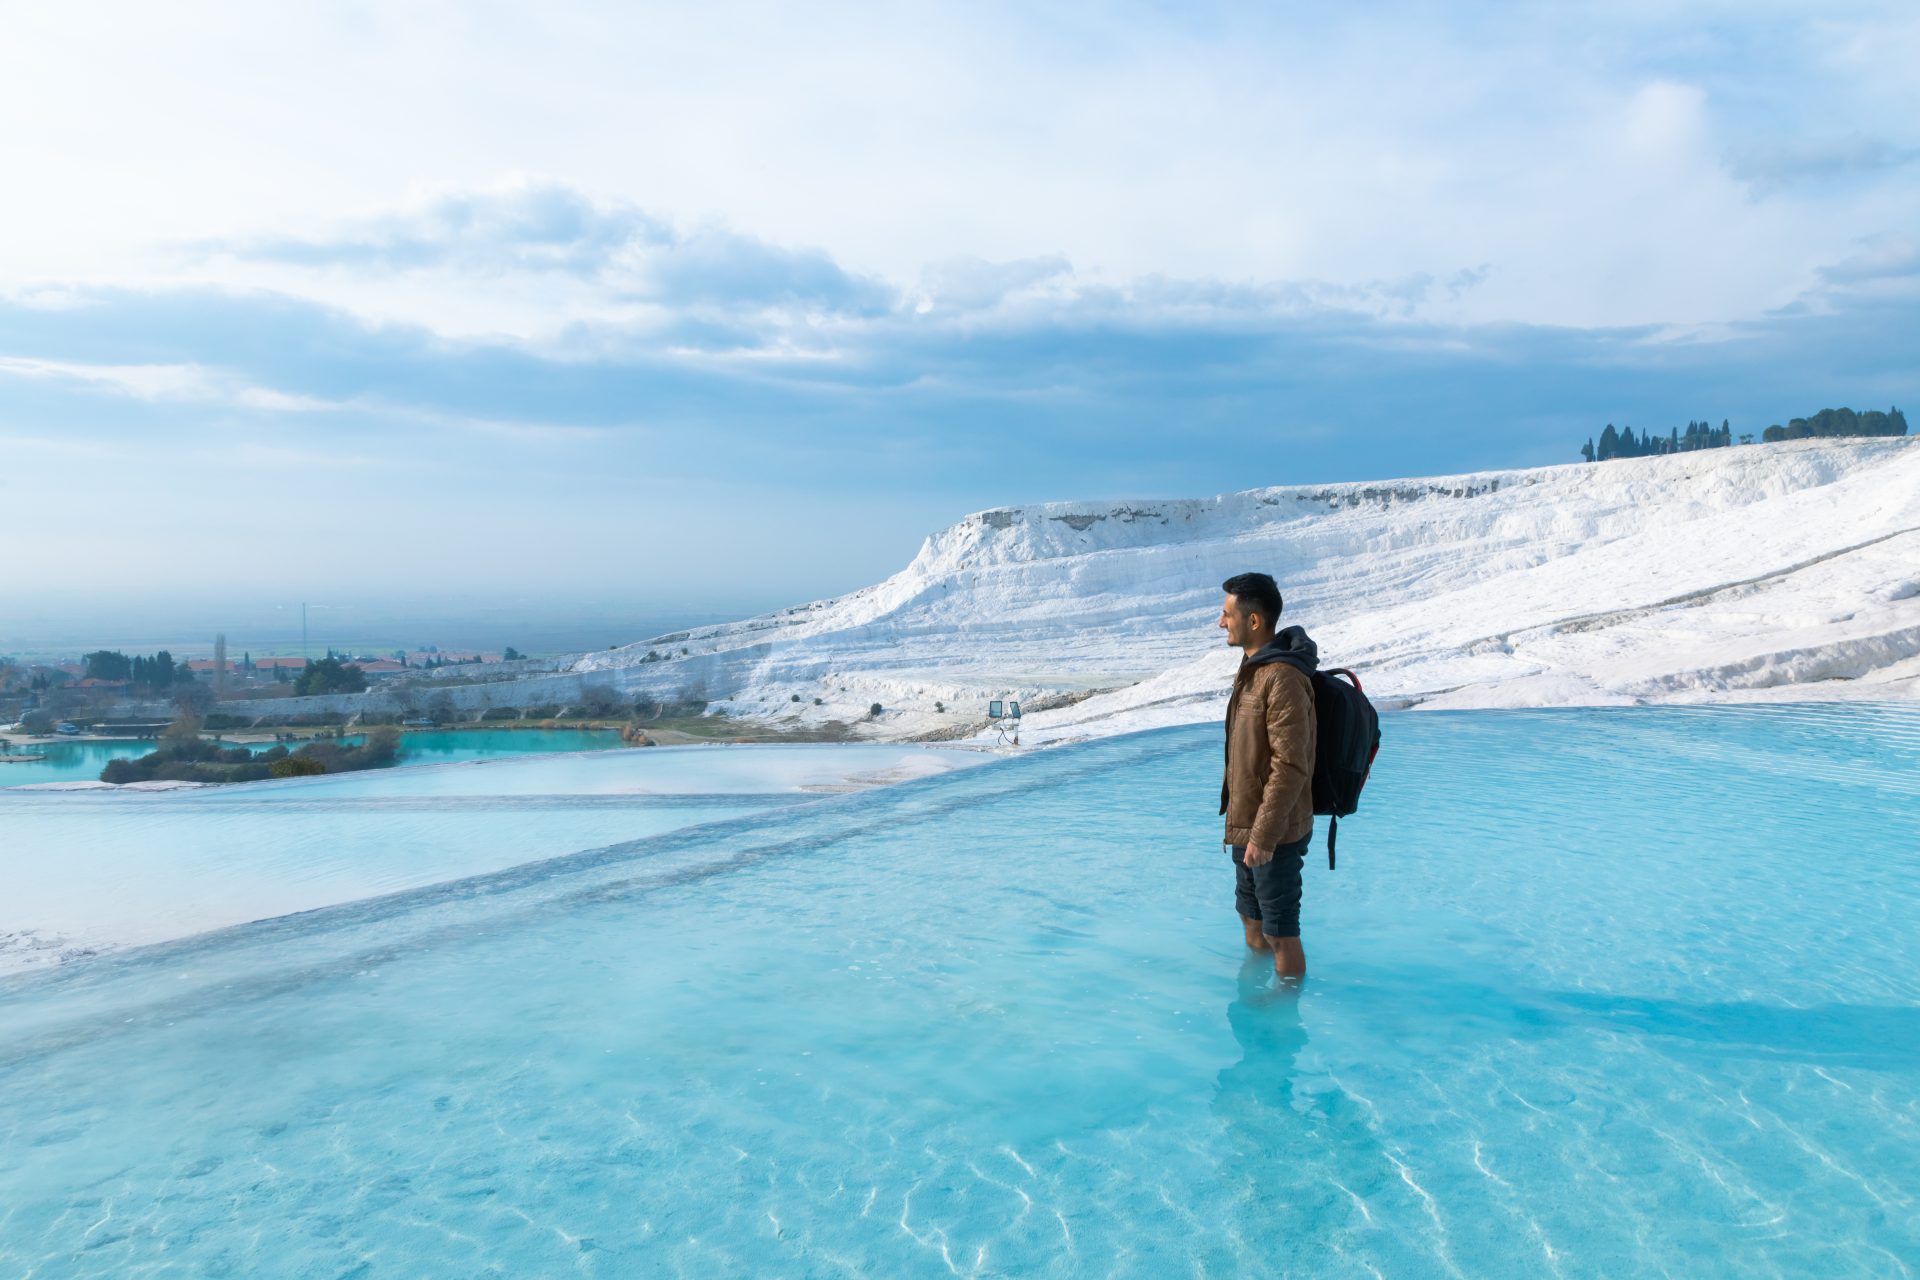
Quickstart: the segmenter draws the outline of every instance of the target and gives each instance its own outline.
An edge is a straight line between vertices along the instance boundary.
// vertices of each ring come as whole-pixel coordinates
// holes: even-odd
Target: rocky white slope
[[[878,737],[978,728],[987,698],[1019,694],[1031,706],[1091,695],[1027,717],[1028,739],[1110,732],[1213,717],[1235,661],[1214,629],[1222,578],[1251,568],[1273,572],[1286,592],[1286,621],[1306,625],[1330,662],[1359,669],[1375,697],[1390,705],[1437,707],[1554,705],[1738,698],[1920,697],[1920,438],[1737,447],[1659,458],[1387,482],[1260,488],[1213,498],[1108,504],[1060,503],[980,512],[931,537],[911,564],[884,582],[839,598],[582,656],[570,665],[576,679],[654,695],[697,694],[737,714],[803,721],[851,720]]]

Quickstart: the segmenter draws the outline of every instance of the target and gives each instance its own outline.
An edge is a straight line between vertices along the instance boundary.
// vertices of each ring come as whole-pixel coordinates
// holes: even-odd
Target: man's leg
[[[1299,936],[1299,913],[1302,891],[1302,868],[1311,834],[1305,840],[1277,847],[1271,861],[1253,869],[1250,874],[1266,940],[1274,954],[1276,974],[1283,978],[1297,979],[1305,976],[1306,966],[1304,951]]]
[[[1242,922],[1246,945],[1254,950],[1264,952],[1272,949],[1264,932],[1253,874],[1244,862],[1244,846],[1232,846],[1231,850],[1236,876],[1235,900],[1237,912]]]

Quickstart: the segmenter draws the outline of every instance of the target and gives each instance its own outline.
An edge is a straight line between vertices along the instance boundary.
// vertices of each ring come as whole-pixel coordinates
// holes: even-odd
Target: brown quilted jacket
[[[1273,645],[1242,661],[1226,712],[1226,764],[1221,797],[1226,844],[1269,848],[1310,838],[1313,824],[1311,786],[1317,730],[1312,686],[1307,676],[1293,665],[1271,659]]]

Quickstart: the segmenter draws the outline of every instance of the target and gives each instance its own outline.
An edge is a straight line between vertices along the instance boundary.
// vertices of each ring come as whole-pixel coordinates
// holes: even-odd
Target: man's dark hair
[[[1273,577],[1264,573],[1242,573],[1226,580],[1222,585],[1224,591],[1236,597],[1242,605],[1265,619],[1270,627],[1276,627],[1283,608],[1282,595]]]

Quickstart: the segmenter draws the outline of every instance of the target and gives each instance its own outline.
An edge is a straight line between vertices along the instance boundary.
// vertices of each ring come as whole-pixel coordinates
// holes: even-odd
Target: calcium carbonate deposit
[[[988,699],[1017,695],[1051,709],[1027,716],[1028,740],[1115,732],[1216,717],[1236,658],[1213,628],[1224,577],[1252,568],[1274,573],[1287,595],[1286,620],[1309,628],[1327,662],[1361,669],[1369,691],[1391,706],[1537,706],[1710,700],[1912,698],[1920,689],[1920,448],[1910,439],[1727,448],[1665,457],[1388,482],[1262,488],[1205,499],[1027,506],[978,513],[929,538],[916,559],[893,578],[850,595],[579,657],[570,671],[638,693],[694,692],[737,714],[811,721],[848,720],[877,735],[902,736],[977,726]]]

